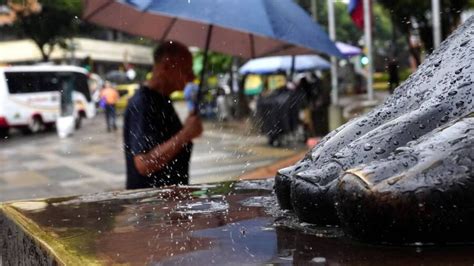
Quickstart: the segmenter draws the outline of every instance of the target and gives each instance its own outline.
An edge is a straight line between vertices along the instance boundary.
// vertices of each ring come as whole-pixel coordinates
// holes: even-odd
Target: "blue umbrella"
[[[254,59],[250,60],[243,65],[239,70],[239,74],[269,74],[274,73],[292,71],[292,56],[273,56],[271,57],[267,57]],[[330,63],[326,60],[317,55],[297,55],[294,59],[294,71],[300,72],[310,70],[325,70],[330,68]]]
[[[169,39],[179,41],[185,44],[245,58],[251,58],[274,55],[321,53],[342,57],[340,52],[321,27],[313,21],[307,13],[291,0],[117,0],[84,0],[84,19],[108,27],[134,34],[159,40]]]
[[[209,50],[246,58],[251,58],[274,55],[289,55],[315,53],[323,53],[340,57],[343,56],[321,27],[315,23],[307,13],[291,0],[84,0],[84,19],[103,26],[162,41],[169,39],[178,41],[190,46],[194,46],[204,49],[206,55]],[[201,82],[204,78],[205,69],[207,62],[207,55],[203,61],[204,68],[201,72]],[[200,95],[201,90],[198,91],[198,100]]]

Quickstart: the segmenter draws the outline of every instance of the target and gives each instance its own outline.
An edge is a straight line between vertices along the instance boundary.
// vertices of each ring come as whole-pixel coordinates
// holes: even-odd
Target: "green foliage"
[[[214,52],[208,52],[207,67],[207,73],[210,73],[212,75],[223,73],[229,72],[232,62],[232,57],[230,56]],[[204,55],[204,51],[200,51],[194,54],[193,62],[194,62],[193,68],[195,75],[199,76],[202,70]]]
[[[335,2],[334,7],[336,30],[336,39],[348,43],[357,44],[363,33],[356,27],[352,21],[347,9],[347,5],[343,3],[339,2]],[[317,0],[317,23],[327,30],[325,31],[328,32],[328,16],[327,1],[323,1]],[[296,2],[304,9],[310,14],[311,12],[310,8],[310,4],[311,0],[297,0]]]
[[[379,73],[374,75],[374,82],[377,83],[388,83],[389,79],[389,74],[386,72],[381,72]],[[412,73],[412,70],[409,68],[403,68],[399,70],[399,77],[401,82],[405,81]]]
[[[33,40],[41,50],[44,61],[47,61],[54,45],[66,46],[66,39],[73,36],[77,31],[82,8],[81,1],[79,0],[42,0],[41,3],[42,9],[40,13],[27,16],[20,16],[14,26],[14,27],[20,34]]]
[[[348,10],[348,5],[342,2],[335,1],[334,4],[336,31],[336,40],[351,44],[358,45],[363,38],[363,30],[358,29],[353,22]],[[392,37],[392,25],[389,14],[384,8],[374,1],[373,9],[374,25],[374,47],[377,54],[384,56],[388,54],[388,45]],[[317,0],[317,13],[318,23],[325,28],[328,33],[328,20],[327,1]],[[302,6],[310,14],[310,6],[311,0],[297,0],[296,2]]]
[[[389,13],[392,21],[403,35],[408,36],[415,28],[411,20],[415,18],[420,37],[426,50],[432,50],[433,46],[432,27],[431,1],[409,0],[377,0]],[[448,0],[440,0],[441,12],[441,22],[443,38],[447,37],[457,26],[460,22],[460,12],[466,9],[474,7],[474,0],[458,0],[454,1]]]
[[[373,6],[374,26],[374,36],[375,36],[377,40],[384,41],[390,40],[392,37],[392,23],[391,21],[389,12],[385,10],[382,6],[378,4],[374,4]]]

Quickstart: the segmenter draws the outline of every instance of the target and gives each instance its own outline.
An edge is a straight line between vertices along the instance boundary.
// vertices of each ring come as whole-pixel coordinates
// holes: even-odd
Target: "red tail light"
[[[1,117],[0,115],[0,127],[7,127],[9,126],[6,118],[5,117]]]

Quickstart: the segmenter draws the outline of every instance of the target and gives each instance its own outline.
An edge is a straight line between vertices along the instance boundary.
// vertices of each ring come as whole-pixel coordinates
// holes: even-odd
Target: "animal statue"
[[[294,211],[300,220],[319,225],[342,225],[348,234],[356,238],[383,242],[424,241],[456,241],[463,236],[449,233],[461,229],[474,215],[470,213],[470,204],[474,204],[474,199],[462,205],[459,201],[468,200],[469,191],[474,190],[473,177],[474,158],[473,149],[473,119],[470,115],[474,112],[474,17],[471,17],[443,42],[405,82],[383,103],[368,113],[350,121],[330,133],[295,165],[279,170],[275,178],[275,190],[280,207]],[[432,208],[433,204],[442,204],[443,210]]]

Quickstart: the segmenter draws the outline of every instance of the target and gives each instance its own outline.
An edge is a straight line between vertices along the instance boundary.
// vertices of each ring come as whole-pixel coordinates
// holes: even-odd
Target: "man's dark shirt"
[[[165,142],[182,129],[182,125],[169,98],[144,86],[139,89],[129,100],[124,119],[124,146],[127,168],[127,178],[126,185],[127,189],[131,189],[155,187],[177,184],[188,184],[188,179],[189,163],[192,147],[192,143],[186,145],[178,154],[178,155],[160,170],[148,176],[144,176],[140,175],[135,166],[133,159],[135,155],[148,152],[156,146]]]

